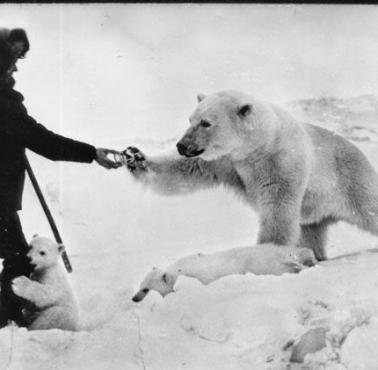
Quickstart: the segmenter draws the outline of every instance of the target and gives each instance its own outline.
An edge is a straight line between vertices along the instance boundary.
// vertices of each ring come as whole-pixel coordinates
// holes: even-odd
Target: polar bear
[[[15,294],[25,299],[30,303],[24,313],[30,330],[40,330],[56,328],[66,330],[78,330],[78,307],[71,287],[68,281],[65,270],[59,262],[59,257],[64,248],[51,240],[37,235],[31,240],[30,249],[27,255],[33,268],[33,272],[29,278],[22,276],[15,278],[12,282],[12,288]]]
[[[147,274],[140,286],[139,290],[132,299],[135,303],[143,300],[150,290],[154,290],[160,293],[164,297],[168,294],[174,291],[174,286],[178,277],[182,275],[198,279],[201,283],[206,285],[222,277],[234,274],[241,274],[252,273],[256,275],[280,275],[286,273],[298,273],[307,266],[312,266],[317,262],[312,250],[305,248],[283,246],[279,246],[271,244],[266,244],[249,247],[236,248],[220,252],[209,254],[198,253],[180,259],[163,270],[154,267],[151,272]]]
[[[339,220],[346,221],[374,234],[378,235],[378,178],[376,172],[361,151],[342,137],[322,128],[297,121],[288,113],[277,107],[236,91],[222,91],[207,96],[199,95],[197,107],[189,119],[190,126],[177,145],[178,154],[156,157],[148,157],[133,146],[124,151],[124,161],[136,179],[166,194],[172,194],[223,185],[237,192],[245,202],[258,212],[260,221],[257,244],[272,243],[279,245],[296,245],[313,249],[318,260],[326,259],[325,247],[327,228]]]

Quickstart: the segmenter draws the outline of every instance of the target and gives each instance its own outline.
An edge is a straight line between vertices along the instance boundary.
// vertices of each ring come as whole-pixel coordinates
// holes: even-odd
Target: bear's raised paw
[[[29,284],[29,280],[27,277],[23,276],[19,276],[12,281],[12,289],[14,293],[18,296],[23,296]]]
[[[129,147],[123,151],[122,154],[124,160],[123,160],[129,170],[134,174],[135,174],[146,171],[147,169],[146,160],[145,156],[138,148],[134,147]]]

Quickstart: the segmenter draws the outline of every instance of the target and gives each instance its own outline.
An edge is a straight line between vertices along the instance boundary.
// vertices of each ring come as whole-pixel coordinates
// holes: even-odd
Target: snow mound
[[[378,327],[378,297],[372,293],[378,284],[378,277],[375,273],[378,257],[376,253],[364,252],[357,256],[336,259],[306,270],[298,274],[285,274],[281,276],[256,276],[252,274],[227,276],[205,286],[194,279],[183,277],[178,278],[175,292],[163,298],[153,292],[140,304],[132,304],[130,291],[116,293],[112,284],[114,310],[101,325],[74,333],[57,330],[31,332],[15,327],[8,327],[0,331],[0,360],[10,368],[47,369],[54,365],[55,369],[111,368],[116,369],[176,369],[180,368],[197,369],[287,369],[295,343],[311,329],[322,328],[326,331],[326,347],[318,352],[305,355],[303,365],[310,369],[371,369],[377,359],[374,351]],[[94,315],[88,306],[88,315]]]

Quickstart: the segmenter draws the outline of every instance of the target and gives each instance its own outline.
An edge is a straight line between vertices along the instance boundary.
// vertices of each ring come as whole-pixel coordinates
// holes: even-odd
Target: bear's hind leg
[[[360,208],[353,213],[358,215],[357,222],[355,218],[345,220],[348,222],[356,225],[363,230],[368,232],[378,237],[378,201],[375,199],[370,200],[368,204],[358,207]]]
[[[312,249],[314,253],[317,260],[321,261],[326,259],[325,246],[328,226],[334,223],[336,221],[332,218],[326,218],[319,222],[307,225],[301,225],[301,235],[300,239],[298,243],[298,247],[302,247]]]

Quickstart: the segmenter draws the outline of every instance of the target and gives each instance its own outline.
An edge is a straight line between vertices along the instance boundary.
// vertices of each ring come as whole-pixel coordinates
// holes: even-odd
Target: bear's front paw
[[[147,171],[146,159],[144,155],[138,148],[134,147],[129,147],[123,151],[122,154],[124,158],[124,161],[128,169],[134,174],[136,174]]]
[[[19,296],[23,296],[27,288],[29,283],[29,279],[28,278],[24,276],[22,276],[15,278],[12,282],[12,289],[15,294]]]

